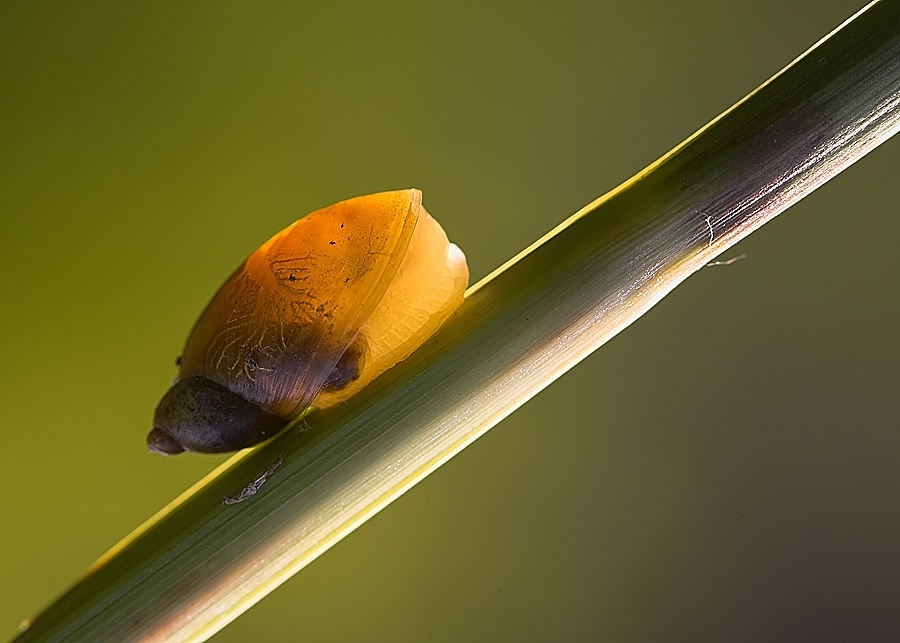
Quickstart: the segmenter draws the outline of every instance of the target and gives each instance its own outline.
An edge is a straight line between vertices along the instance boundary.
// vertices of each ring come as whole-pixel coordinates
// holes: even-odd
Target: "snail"
[[[327,408],[352,397],[384,371],[409,356],[441,326],[462,302],[469,278],[465,257],[421,204],[421,191],[409,189],[352,198],[305,216],[264,243],[222,285],[195,323],[179,359],[179,376],[155,409],[154,426],[146,438],[149,449],[169,456],[180,452],[219,453],[248,448],[273,436],[310,407]]]

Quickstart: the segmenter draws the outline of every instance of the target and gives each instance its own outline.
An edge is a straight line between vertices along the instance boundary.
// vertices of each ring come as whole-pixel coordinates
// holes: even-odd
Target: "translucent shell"
[[[152,449],[169,453],[184,449],[198,451],[229,451],[270,436],[270,429],[255,437],[232,437],[233,427],[225,440],[208,437],[216,428],[191,429],[188,418],[196,393],[192,392],[187,406],[177,388],[193,388],[193,381],[210,381],[261,410],[264,417],[292,418],[311,406],[327,407],[348,399],[389,367],[404,359],[435,332],[461,303],[469,277],[464,256],[421,205],[421,193],[415,189],[370,195],[347,200],[304,217],[263,244],[220,288],[199,318],[184,348],[178,380],[157,409],[155,428],[147,440]],[[220,418],[220,414],[207,412],[209,404],[230,405],[216,401],[201,407],[199,415]],[[178,444],[160,449],[162,436]]]
[[[416,190],[409,190],[415,194],[414,201],[418,210],[418,221],[411,240],[396,273],[389,283],[380,301],[361,327],[352,347],[361,354],[359,376],[342,386],[322,390],[313,402],[316,407],[326,408],[349,399],[382,373],[408,357],[422,344],[435,333],[462,303],[469,276],[465,256],[457,246],[449,242],[442,228],[421,205],[421,194]]]

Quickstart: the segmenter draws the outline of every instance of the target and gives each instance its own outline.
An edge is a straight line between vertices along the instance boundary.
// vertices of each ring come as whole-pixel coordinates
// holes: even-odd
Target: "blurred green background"
[[[640,3],[315,3],[67,3],[4,3],[0,12],[0,294],[3,343],[0,559],[0,639],[78,577],[93,560],[217,463],[212,457],[160,458],[143,447],[154,406],[175,373],[173,362],[195,317],[222,280],[258,244],[302,214],[356,194],[413,186],[423,188],[427,207],[466,252],[477,280],[586,203],[647,165],[777,71],[859,8],[858,0],[786,3],[647,0]],[[215,641],[633,641],[884,640],[900,638],[900,412],[897,401],[900,141],[892,140],[727,254],[748,254],[733,266],[703,269],[645,317],[216,636]]]

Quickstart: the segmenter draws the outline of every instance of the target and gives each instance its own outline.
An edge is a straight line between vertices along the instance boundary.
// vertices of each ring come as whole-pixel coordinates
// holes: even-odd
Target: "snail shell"
[[[150,449],[167,455],[188,451],[207,453],[228,452],[252,446],[278,433],[289,421],[312,406],[326,408],[346,400],[424,343],[461,304],[469,276],[464,256],[421,205],[421,191],[411,189],[357,197],[307,215],[267,241],[238,268],[213,297],[191,331],[183,351],[178,378],[160,402],[147,441]]]

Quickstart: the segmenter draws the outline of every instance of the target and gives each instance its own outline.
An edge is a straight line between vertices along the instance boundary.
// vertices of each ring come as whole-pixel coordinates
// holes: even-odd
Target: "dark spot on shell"
[[[361,370],[361,353],[357,347],[351,345],[344,353],[323,385],[323,390],[339,390],[355,380],[359,377]]]

